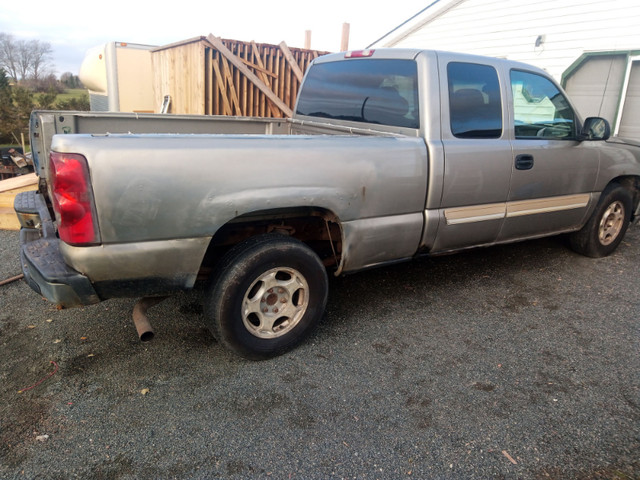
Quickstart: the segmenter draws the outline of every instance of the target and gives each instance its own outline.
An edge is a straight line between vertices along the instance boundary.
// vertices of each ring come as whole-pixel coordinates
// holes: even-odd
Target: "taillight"
[[[87,161],[82,155],[51,152],[50,157],[50,178],[52,194],[52,202],[58,221],[58,231],[60,239],[66,243],[74,245],[100,243],[92,193],[90,185]]]

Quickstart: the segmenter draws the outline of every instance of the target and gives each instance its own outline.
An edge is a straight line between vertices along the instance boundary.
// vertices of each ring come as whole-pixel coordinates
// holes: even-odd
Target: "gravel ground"
[[[149,310],[157,335],[151,343],[139,343],[130,316],[134,300],[113,300],[87,308],[58,311],[19,281],[0,288],[0,478],[105,479],[206,478],[317,478],[394,479],[399,478],[640,479],[640,281],[637,268],[640,258],[640,227],[634,228],[614,255],[597,261],[574,254],[557,238],[471,251],[452,256],[427,259],[332,280],[327,314],[316,334],[293,352],[266,362],[249,362],[235,357],[217,344],[203,325],[200,290],[174,297]],[[0,280],[19,273],[18,234],[0,231]],[[55,372],[35,388],[19,392]]]

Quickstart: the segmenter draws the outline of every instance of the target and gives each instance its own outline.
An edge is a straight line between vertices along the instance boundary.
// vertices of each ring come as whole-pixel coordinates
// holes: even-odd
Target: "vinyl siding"
[[[440,0],[445,3],[452,3],[453,7],[447,10],[445,4],[437,6],[444,12],[434,18],[429,8],[423,15],[428,23],[420,22],[420,17],[401,32],[396,32],[375,46],[409,47],[453,51],[507,58],[532,64],[545,69],[559,81],[565,69],[585,52],[592,51],[625,50],[640,49],[640,0],[464,0],[460,2]],[[540,47],[535,47],[535,41],[540,34],[546,38]]]

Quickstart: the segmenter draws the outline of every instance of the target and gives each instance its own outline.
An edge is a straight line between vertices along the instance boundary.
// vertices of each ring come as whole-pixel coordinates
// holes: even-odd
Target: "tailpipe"
[[[133,319],[139,338],[143,342],[149,341],[155,336],[147,315],[147,310],[169,297],[163,296],[161,297],[144,297],[137,301],[133,309]]]

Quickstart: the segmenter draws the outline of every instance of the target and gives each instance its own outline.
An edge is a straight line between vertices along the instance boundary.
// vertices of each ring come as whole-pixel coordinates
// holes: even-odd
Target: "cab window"
[[[566,98],[550,80],[534,73],[516,70],[511,70],[511,84],[514,102],[514,123],[516,139],[575,139],[575,115]]]
[[[447,65],[450,114],[450,124],[453,135],[459,138],[499,138],[502,134],[502,110],[499,81],[496,70],[492,66],[458,62],[452,62]]]

